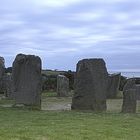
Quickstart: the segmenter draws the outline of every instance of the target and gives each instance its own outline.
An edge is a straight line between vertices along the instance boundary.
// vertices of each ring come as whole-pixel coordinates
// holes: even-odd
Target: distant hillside
[[[45,69],[47,70],[42,70],[42,72],[41,73],[47,76],[51,75],[56,76],[60,74],[64,74],[65,76],[65,73],[70,72],[72,71],[63,71],[55,70]],[[7,67],[9,68],[5,68],[5,72],[8,73],[12,73],[12,67]]]
[[[63,71],[51,70],[42,70],[42,74],[47,75],[57,75],[66,73],[68,71]]]
[[[74,76],[75,72],[70,71],[72,70],[65,71],[51,70],[42,70],[43,82],[42,90],[49,90],[47,91],[52,90],[56,91],[57,85],[57,75],[62,74],[60,75],[65,75],[69,80],[69,85],[70,89],[74,90],[73,89],[74,85]]]

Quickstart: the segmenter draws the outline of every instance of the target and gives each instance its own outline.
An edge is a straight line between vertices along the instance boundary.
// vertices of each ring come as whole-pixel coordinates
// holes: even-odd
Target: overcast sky
[[[16,54],[21,53],[29,54],[33,54],[37,55],[41,57],[43,62],[43,68],[54,69],[68,70],[69,69],[75,70],[76,63],[81,59],[86,58],[104,58],[105,61],[109,70],[126,71],[124,70],[135,71],[140,71],[140,0],[0,0],[0,56],[4,57],[6,62],[6,66],[11,66]]]

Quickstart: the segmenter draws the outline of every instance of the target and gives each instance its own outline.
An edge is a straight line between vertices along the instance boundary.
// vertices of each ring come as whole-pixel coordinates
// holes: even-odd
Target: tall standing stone
[[[117,73],[115,74],[110,74],[109,76],[108,89],[107,94],[107,98],[116,98],[119,91],[119,87],[120,83],[121,73]]]
[[[79,61],[77,65],[75,80],[75,86],[74,95],[72,101],[72,109],[90,110],[99,111],[105,111],[106,109],[106,98],[108,82],[108,74],[105,63],[103,59],[84,59],[80,61]]]
[[[21,104],[33,106],[36,106],[40,107],[41,103],[41,60],[38,56],[30,55],[18,54],[15,59],[13,63],[13,68],[12,72],[14,85],[15,99],[17,104]]]
[[[125,113],[135,113],[136,111],[136,89],[127,89],[129,90],[125,90],[123,94],[123,99],[122,112]]]
[[[66,76],[62,75],[58,75],[57,78],[57,95],[61,97],[66,96],[70,95],[69,94],[69,80]]]

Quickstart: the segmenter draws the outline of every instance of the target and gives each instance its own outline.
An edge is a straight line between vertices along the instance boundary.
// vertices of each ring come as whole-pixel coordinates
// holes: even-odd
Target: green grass
[[[57,92],[49,91],[50,92],[46,91],[43,91],[42,96],[45,97],[56,97],[57,96]]]
[[[64,111],[61,112],[57,111],[34,111],[14,109],[4,108],[0,108],[0,140],[103,140],[139,140],[140,138],[140,114],[136,114],[132,115],[132,114],[109,113],[95,114],[91,112],[86,112]]]
[[[10,100],[5,98],[5,99],[0,100],[0,105],[13,104],[16,102],[12,100]]]
[[[122,100],[118,99],[108,100],[107,103],[108,108],[107,113],[96,113],[88,111],[83,112],[77,111],[59,111],[61,110],[53,111],[37,111],[29,110],[26,108],[14,108],[2,107],[2,105],[6,105],[14,103],[14,102],[10,100],[2,99],[0,102],[0,140],[140,140],[140,102],[138,102],[137,109],[137,114],[125,114],[119,113],[121,110]],[[48,108],[53,106],[57,108],[57,106],[61,105],[65,105],[71,102],[71,97],[64,98],[56,97],[48,97],[43,94],[42,99],[42,108]]]
[[[43,97],[58,97],[57,92],[51,91],[43,91],[42,94]],[[70,92],[69,90],[69,96],[68,94],[69,98],[71,95],[71,98],[74,93],[72,89]]]

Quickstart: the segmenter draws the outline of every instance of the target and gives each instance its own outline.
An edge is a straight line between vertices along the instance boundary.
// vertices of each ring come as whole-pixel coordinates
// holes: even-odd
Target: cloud
[[[139,42],[140,34],[140,12],[139,5],[140,7],[140,2],[135,0],[134,1],[128,0],[106,0],[108,1],[100,0],[60,0],[62,1],[54,0],[26,0],[22,1],[14,0],[7,0],[3,1],[1,0],[0,11],[0,50],[1,48],[0,55],[5,57],[6,61],[6,66],[10,66],[14,58],[17,53],[23,53],[39,55],[43,60],[43,67],[49,66],[47,68],[75,69],[75,65],[79,59],[90,57],[103,57],[106,61],[109,69],[135,69],[139,68],[138,61],[133,60],[140,60],[139,52],[140,54],[140,40]]]
[[[38,5],[45,7],[45,6],[48,7],[57,7],[55,8],[60,7],[64,7],[68,6],[72,4],[74,4],[83,0],[60,0],[62,1],[56,0],[41,0],[43,1],[38,0],[34,0],[34,2]]]

